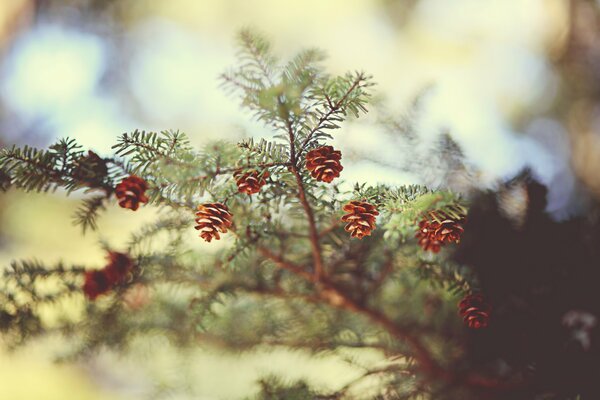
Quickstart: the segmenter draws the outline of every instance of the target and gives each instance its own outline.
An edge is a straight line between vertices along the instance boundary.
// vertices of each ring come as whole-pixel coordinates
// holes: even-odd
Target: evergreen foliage
[[[193,149],[184,133],[178,131],[150,132],[136,131],[122,135],[113,147],[115,155],[103,159],[108,168],[93,184],[75,172],[85,154],[73,139],[62,140],[45,151],[28,147],[5,149],[0,153],[0,169],[8,186],[31,191],[63,189],[68,193],[83,188],[96,192],[84,199],[73,220],[85,230],[98,229],[97,217],[113,200],[114,188],[122,178],[134,174],[147,181],[148,206],[156,206],[156,220],[131,235],[126,251],[137,265],[127,279],[95,302],[84,300],[82,289],[84,267],[49,266],[39,261],[14,262],[4,273],[0,295],[0,327],[5,341],[14,346],[33,336],[49,332],[39,316],[42,307],[70,295],[87,303],[82,321],[66,321],[57,329],[76,343],[73,358],[105,345],[125,349],[135,336],[160,332],[182,347],[208,343],[239,352],[262,346],[279,346],[319,353],[334,353],[357,348],[377,349],[390,360],[388,366],[368,371],[358,380],[378,378],[368,389],[353,382],[330,394],[302,382],[287,384],[272,376],[261,381],[260,399],[483,399],[522,398],[527,381],[521,371],[505,373],[498,367],[472,362],[464,346],[469,337],[481,332],[469,332],[458,316],[456,305],[463,295],[482,289],[477,275],[465,265],[449,259],[450,249],[435,255],[421,250],[414,238],[419,222],[425,218],[439,222],[444,218],[462,222],[467,214],[468,200],[450,190],[416,185],[396,187],[356,184],[353,191],[343,191],[338,183],[327,184],[313,180],[304,167],[306,151],[324,145],[347,119],[365,113],[373,84],[371,78],[360,71],[332,77],[322,69],[323,54],[317,50],[305,50],[285,64],[272,54],[268,40],[245,29],[239,37],[238,65],[222,76],[223,87],[241,97],[242,107],[273,131],[272,140],[209,143],[200,151]],[[214,251],[186,239],[193,230],[195,207],[208,202],[225,204],[233,216],[234,225]],[[373,204],[380,213],[375,231],[363,240],[351,239],[341,223],[342,206],[353,199]],[[269,171],[265,186],[252,197],[238,192],[233,174],[241,170]],[[127,300],[128,291],[141,286],[151,289],[152,298],[142,309],[132,309]],[[461,159],[455,144],[446,141],[452,160]],[[53,281],[60,283],[49,293],[41,283]]]

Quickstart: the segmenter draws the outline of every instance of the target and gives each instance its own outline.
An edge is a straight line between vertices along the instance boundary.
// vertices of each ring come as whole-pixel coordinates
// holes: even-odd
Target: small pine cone
[[[459,313],[463,318],[464,323],[471,329],[479,329],[488,327],[491,310],[491,306],[487,303],[482,295],[478,293],[474,294],[468,295],[463,298],[458,305]]]
[[[75,179],[81,182],[86,186],[93,188],[102,186],[104,180],[108,173],[108,169],[106,161],[94,152],[89,150],[87,155],[81,157],[74,162],[74,166],[72,174]]]
[[[451,243],[460,243],[460,238],[464,230],[462,226],[463,221],[465,220],[457,221],[450,219],[446,219],[441,222],[433,220],[425,219],[419,222],[419,230],[415,236],[418,240],[418,244],[426,251],[431,251],[435,253],[439,252],[443,245]]]
[[[451,219],[447,219],[442,221],[436,232],[436,235],[439,241],[443,243],[459,243],[461,236],[464,231],[462,225],[465,220],[457,221]]]
[[[340,162],[341,158],[341,152],[338,150],[334,150],[333,146],[323,146],[309,151],[306,155],[306,167],[311,173],[312,177],[319,181],[330,183],[335,178],[339,177],[343,168]]]
[[[148,199],[145,193],[148,187],[145,180],[135,175],[132,175],[124,179],[115,187],[115,194],[119,201],[119,205],[124,208],[130,209],[134,211],[138,209],[140,203],[147,203]]]
[[[122,283],[126,281],[134,266],[133,260],[127,254],[113,251],[109,251],[108,256],[109,264],[105,268],[105,272],[108,279],[111,285]]]
[[[431,251],[437,253],[440,251],[442,244],[437,237],[435,233],[439,227],[439,222],[434,221],[430,221],[426,219],[419,222],[419,231],[415,236],[418,240],[418,244],[426,251]]]
[[[375,229],[375,221],[376,217],[379,213],[374,206],[368,203],[359,201],[352,201],[343,207],[343,210],[348,213],[342,217],[342,221],[347,223],[344,229],[351,234],[351,237],[355,237],[361,239],[365,236],[371,236],[371,231]]]
[[[110,280],[107,275],[106,270],[93,270],[85,272],[85,279],[83,287],[83,291],[86,296],[91,300],[95,300],[98,296],[107,293],[111,288],[111,284]]]
[[[269,172],[266,170],[261,173],[255,170],[244,172],[240,170],[234,173],[234,179],[236,179],[237,186],[240,193],[245,193],[251,195],[259,192],[262,186],[264,186],[266,183],[265,179],[269,177]]]
[[[205,241],[210,242],[213,238],[219,241],[220,237],[219,232],[226,233],[233,223],[232,220],[232,215],[225,204],[219,203],[206,203],[208,204],[199,205],[196,214],[197,218],[195,220],[197,224],[195,229],[200,231],[200,235]]]

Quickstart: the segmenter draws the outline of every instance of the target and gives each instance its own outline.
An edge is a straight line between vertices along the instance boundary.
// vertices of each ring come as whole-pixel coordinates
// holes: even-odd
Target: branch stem
[[[319,281],[323,274],[323,264],[320,244],[319,241],[319,234],[316,225],[314,213],[307,199],[306,192],[298,166],[296,151],[294,131],[289,117],[289,113],[283,100],[280,97],[278,100],[281,108],[285,111],[285,123],[287,128],[290,146],[290,165],[288,167],[294,176],[298,187],[298,197],[306,215],[309,227],[309,236],[314,266],[314,280]]]
[[[340,110],[340,109],[350,94],[358,87],[361,82],[365,80],[364,74],[360,73],[355,80],[352,85],[345,93],[340,100],[339,100],[334,104],[332,104],[330,98],[326,94],[326,98],[329,106],[329,109],[324,115],[320,117],[316,125],[310,131],[300,147],[298,154],[299,155],[303,152],[315,133],[320,130],[325,122],[335,113]]]
[[[273,253],[266,248],[259,247],[258,251],[265,257],[275,262],[277,266],[293,273],[314,284],[320,299],[325,303],[336,308],[360,314],[381,327],[396,339],[407,344],[412,351],[412,355],[417,362],[417,368],[427,375],[437,378],[450,384],[460,384],[481,389],[501,391],[509,391],[522,387],[523,383],[506,382],[472,373],[464,376],[455,373],[442,367],[435,359],[427,348],[417,336],[397,324],[384,314],[355,301],[326,278],[317,281],[313,275],[309,274],[301,267],[292,263]]]

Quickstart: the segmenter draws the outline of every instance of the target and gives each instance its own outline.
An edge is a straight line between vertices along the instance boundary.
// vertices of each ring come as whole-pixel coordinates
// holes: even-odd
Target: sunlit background
[[[136,129],[152,130],[177,129],[186,132],[197,146],[212,138],[238,139],[244,135],[268,136],[271,132],[238,108],[238,101],[220,90],[218,76],[235,62],[235,34],[241,27],[254,27],[272,39],[275,52],[285,59],[304,47],[319,47],[330,55],[325,65],[332,74],[361,69],[375,76],[378,106],[395,115],[403,115],[417,96],[422,96],[422,109],[414,121],[416,131],[427,141],[446,130],[461,144],[467,159],[478,168],[477,184],[488,188],[528,166],[551,189],[549,209],[558,219],[579,211],[575,175],[597,190],[598,178],[588,172],[590,159],[572,162],[571,149],[598,147],[597,136],[574,142],[571,123],[579,113],[589,118],[591,105],[561,106],[560,97],[565,85],[565,55],[572,29],[573,11],[566,0],[304,0],[300,1],[262,0],[0,0],[0,140],[4,145],[27,144],[43,147],[59,137],[73,137],[86,147],[107,155],[118,134]],[[105,352],[83,364],[53,364],[53,358],[67,344],[46,340],[12,354],[0,354],[0,399],[145,399],[152,388],[164,386],[163,398],[219,399],[244,397],[256,391],[255,379],[269,372],[287,373],[290,378],[304,377],[325,387],[340,386],[360,372],[333,356],[315,359],[301,353],[257,352],[242,356],[220,353],[210,347],[185,355],[159,337],[155,341],[141,343],[128,356]],[[116,244],[153,212],[149,209],[133,215],[114,209],[101,221],[102,237],[94,234],[83,237],[69,222],[73,202],[59,195],[6,194],[1,200],[2,230],[1,262],[24,257],[87,263],[102,257],[97,240],[108,237]],[[380,125],[375,111],[365,118],[345,125],[335,138],[335,146],[348,156],[342,177],[349,181],[400,183],[414,182],[419,178],[396,168],[405,155]],[[359,356],[376,363],[379,355],[366,353]],[[594,123],[581,130],[594,131]]]

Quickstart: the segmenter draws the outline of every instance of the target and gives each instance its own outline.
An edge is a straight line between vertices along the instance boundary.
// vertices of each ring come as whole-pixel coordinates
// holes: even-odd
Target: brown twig
[[[331,225],[328,227],[324,229],[319,232],[319,237],[323,237],[327,235],[337,229],[340,225],[339,221],[341,221],[337,218],[333,220]]]
[[[285,104],[280,97],[279,101],[280,105],[286,112],[285,121],[287,127],[290,145],[290,164],[289,168],[294,176],[298,187],[298,197],[307,217],[309,228],[309,237],[314,265],[314,276],[316,281],[320,280],[323,274],[323,264],[319,239],[319,234],[317,229],[313,211],[307,199],[305,190],[301,175],[298,168],[296,152],[294,131],[289,117],[289,113],[287,109],[285,109]]]
[[[310,282],[314,282],[315,280],[314,276],[307,272],[303,268],[292,263],[286,260],[281,256],[274,253],[266,247],[258,246],[257,250],[262,256],[274,262],[277,266],[281,268],[289,271],[301,277]]]
[[[395,338],[409,346],[417,363],[417,368],[427,375],[440,379],[451,384],[460,384],[481,389],[490,389],[504,391],[520,388],[523,383],[504,382],[494,378],[490,378],[476,374],[470,374],[462,376],[445,369],[438,363],[418,337],[397,324],[384,314],[378,311],[356,302],[327,279],[316,281],[314,276],[308,273],[302,268],[286,260],[263,247],[259,247],[258,251],[265,257],[275,262],[277,266],[293,273],[314,284],[320,298],[325,303],[336,308],[358,313],[383,328]]]
[[[356,303],[331,283],[327,281],[317,281],[314,276],[309,274],[302,268],[284,259],[280,256],[263,247],[258,247],[259,253],[265,257],[273,261],[279,267],[287,270],[299,276],[312,283],[320,283],[317,289],[322,298],[328,303],[334,307],[360,313],[379,325],[383,327],[395,337],[409,344],[414,350],[422,368],[427,371],[436,372],[436,375],[445,375],[445,371],[441,369],[421,342],[410,334],[399,327],[384,315],[375,310],[372,310]]]

